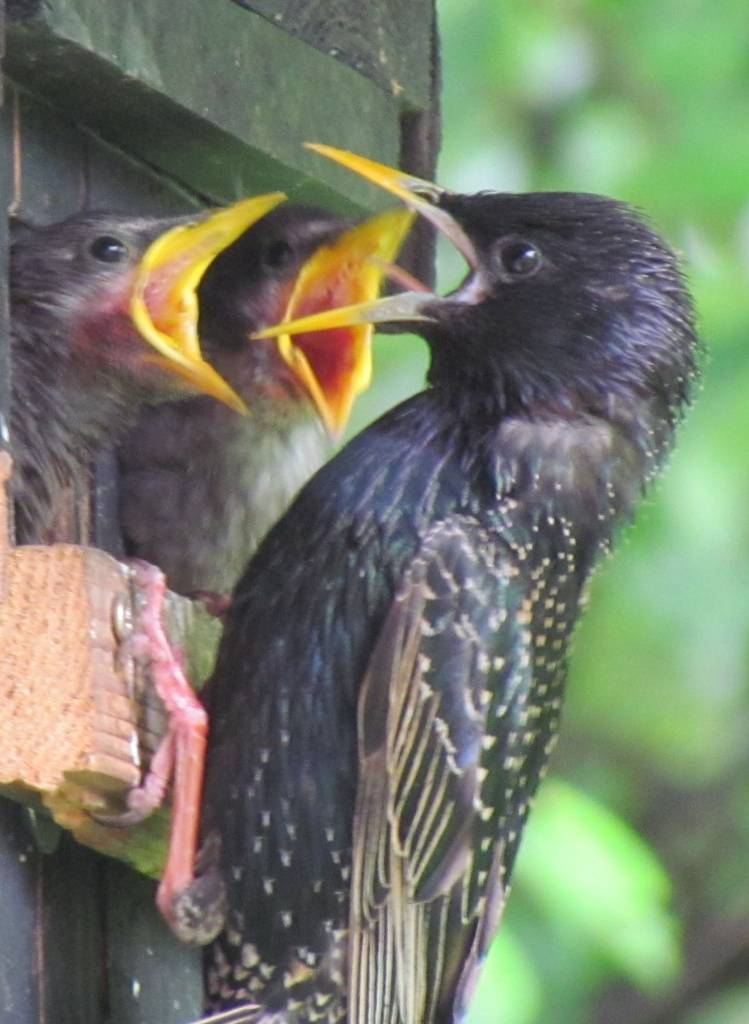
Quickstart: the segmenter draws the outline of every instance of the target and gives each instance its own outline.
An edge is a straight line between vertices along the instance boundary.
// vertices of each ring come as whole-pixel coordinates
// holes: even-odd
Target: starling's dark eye
[[[264,255],[264,263],[269,269],[276,270],[282,269],[290,263],[294,255],[292,247],[286,242],[282,240],[277,240],[269,244]]]
[[[542,262],[541,252],[533,243],[520,239],[512,239],[503,241],[499,249],[499,256],[503,272],[512,277],[519,277],[530,276],[538,270]]]
[[[129,254],[127,246],[119,239],[114,236],[103,235],[97,238],[91,243],[90,249],[90,253],[96,260],[107,263],[117,263],[122,262],[128,258]]]

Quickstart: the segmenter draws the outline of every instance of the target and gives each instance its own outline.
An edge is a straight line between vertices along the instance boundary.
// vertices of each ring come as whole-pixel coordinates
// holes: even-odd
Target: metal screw
[[[133,617],[131,603],[128,595],[124,593],[117,593],[113,599],[111,609],[112,627],[114,635],[118,642],[122,643],[128,639],[132,635],[133,629]]]

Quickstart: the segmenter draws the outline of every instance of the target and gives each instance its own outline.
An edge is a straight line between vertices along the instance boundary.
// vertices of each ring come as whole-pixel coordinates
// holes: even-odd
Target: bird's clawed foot
[[[169,784],[173,779],[171,832],[167,861],[157,895],[157,905],[171,926],[174,920],[174,910],[185,892],[191,892],[194,879],[205,751],[208,727],[207,713],[190,686],[179,658],[172,649],[162,623],[166,587],[163,572],[151,565],[137,560],[130,563],[133,581],[145,598],[136,631],[129,641],[135,657],[146,661],[155,690],[164,704],[168,717],[167,731],[153,757],[149,770],[140,786],[132,790],[128,797],[128,810],[121,815],[97,816],[96,820],[109,825],[129,826],[139,823],[163,802]]]
[[[194,877],[183,888],[178,889],[162,884],[157,895],[157,906],[171,929],[180,940],[191,945],[205,945],[214,939],[224,926],[227,912],[227,899],[226,888],[220,872],[218,859],[219,841],[217,836],[213,835],[203,844],[197,858]]]
[[[92,816],[100,824],[118,828],[128,828],[139,824],[152,814],[163,802],[174,771],[174,735],[170,725],[166,734],[151,759],[149,769],[140,785],[129,790],[126,800],[128,809],[123,812],[111,814],[92,812]]]

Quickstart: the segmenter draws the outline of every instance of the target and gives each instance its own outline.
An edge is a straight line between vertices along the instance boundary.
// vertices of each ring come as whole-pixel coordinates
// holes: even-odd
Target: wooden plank
[[[7,1024],[36,1024],[38,1019],[37,952],[35,931],[37,896],[37,856],[24,823],[25,810],[0,797],[0,892],[2,896],[2,912],[0,916],[0,1019]],[[8,280],[8,251],[9,245],[7,217],[0,214],[0,447],[6,447],[8,442],[8,411],[10,402]],[[4,145],[0,146],[0,203],[4,212],[11,203],[13,192],[11,130],[12,120],[8,94],[4,91],[0,121]],[[0,548],[7,535],[7,524],[0,515]],[[0,596],[3,589],[3,567],[0,559]],[[0,50],[2,46],[2,25],[0,25]]]
[[[0,797],[0,891],[2,895],[2,912],[0,916],[0,1019],[5,1024],[39,1024],[38,953],[36,926],[37,916],[39,854],[35,850],[24,822],[25,810]]]
[[[127,644],[127,632],[135,629],[142,599],[124,566],[97,549],[67,545],[7,547],[5,494],[0,490],[0,648],[3,652],[3,669],[0,678],[0,785],[37,795],[58,821],[89,846],[125,859],[149,873],[158,873],[163,859],[167,820],[163,811],[135,830],[103,828],[92,819],[89,810],[111,812],[108,795],[115,794],[115,805],[126,789],[136,785],[164,730],[164,711]],[[210,670],[220,625],[184,598],[170,597],[168,624],[174,642],[184,649],[193,680],[201,681]],[[8,475],[9,458],[0,454],[0,485]]]
[[[9,265],[9,233],[7,217],[4,212],[9,209],[13,199],[13,163],[11,98],[0,79],[0,138],[3,143],[0,147],[0,448],[8,447],[9,437],[8,419],[10,402],[9,306],[8,289]],[[0,54],[4,49],[4,35],[2,19],[0,17]]]
[[[361,26],[349,26],[350,40],[301,33],[298,39],[271,20],[228,3],[188,5],[176,25],[172,0],[135,4],[114,0],[5,0],[13,21],[7,70],[20,86],[12,118],[3,122],[4,139],[12,143],[15,123],[17,211],[37,223],[56,220],[81,206],[169,213],[206,200],[232,199],[247,192],[285,187],[296,201],[324,202],[347,213],[388,204],[387,199],[346,172],[302,152],[299,142],[311,137],[357,149],[392,164],[401,156],[418,173],[427,173],[408,142],[421,131],[426,63],[413,55],[430,35],[421,22],[405,32],[402,21],[388,24],[410,67],[401,72],[387,38],[381,68],[365,64],[381,40]],[[9,1024],[183,1024],[201,1013],[199,954],[175,942],[155,912],[152,883],[64,839],[56,850],[48,838],[51,826],[31,831],[28,811],[0,801],[0,1020]],[[95,540],[114,550],[117,544],[111,527],[112,475],[105,469],[94,501],[101,514]],[[4,280],[0,274],[0,415],[8,403],[7,347],[3,348]],[[3,199],[13,198],[13,144],[1,156]],[[384,0],[390,18],[399,5],[414,14],[428,0]],[[155,868],[166,818],[151,821]],[[330,58],[328,50],[339,47],[352,67]],[[7,259],[4,222],[0,227],[0,261]],[[312,2],[307,8],[324,16],[326,4]],[[362,0],[350,0],[349,7],[368,13]],[[275,12],[290,12],[291,4],[279,0]],[[334,18],[328,18],[325,31],[335,30]]]
[[[109,978],[109,1010],[108,1021],[112,1024],[184,1024],[200,1016],[202,1007],[201,951],[183,945],[172,935],[156,910],[154,902],[154,883],[133,873],[123,865],[110,861],[106,866],[107,967]]]
[[[429,76],[431,23],[435,17],[434,0],[324,0],[234,0],[238,5],[261,15],[277,26],[304,40],[325,54],[332,56],[373,80],[385,91],[397,97],[410,107],[425,108],[430,105],[430,81]]]
[[[105,965],[102,952],[105,948],[104,923],[101,907],[104,860],[63,834],[59,846],[52,856],[38,855],[40,919],[37,926],[40,955],[39,971],[43,976],[43,1016],[39,1021],[57,1024],[101,1024],[107,1000]]]
[[[38,224],[47,224],[61,219],[81,209],[85,186],[83,156],[74,124],[22,90],[12,90],[9,97],[12,114],[12,136],[15,155],[12,213],[22,220]]]
[[[86,209],[108,209],[127,213],[136,212],[140,215],[167,216],[187,213],[204,205],[193,192],[166,178],[130,155],[90,133],[81,130],[80,139],[86,155],[86,172],[87,182],[84,203]]]
[[[0,891],[3,895],[3,913],[0,917],[0,1020],[13,1024],[103,1024],[105,1007],[111,1003],[108,952],[117,943],[104,912],[111,883],[104,858],[64,837],[59,847],[45,856],[35,845],[28,810],[2,801],[0,812]],[[12,104],[3,124],[5,142],[16,140],[16,166],[13,174],[13,145],[3,145],[3,182],[7,197],[16,199],[15,212],[25,220],[40,223],[55,221],[86,204],[166,213],[193,206],[180,188],[159,180],[156,174],[85,134],[64,117],[23,90],[11,92]],[[170,966],[186,991],[200,991],[200,975],[194,952],[170,941]],[[167,819],[163,814],[147,826],[137,845],[150,869],[155,871],[162,856]],[[154,1020],[174,1021],[175,992],[168,992],[151,977],[145,984]],[[139,935],[146,949],[163,942],[164,928],[151,907],[150,915],[143,913]],[[142,954],[120,942],[118,960],[120,972],[127,973],[129,954],[136,963]],[[130,1024],[131,1017],[125,1012],[111,1019],[114,1024]],[[61,697],[61,687],[52,681],[47,697]],[[0,375],[0,389],[7,394],[9,373]],[[61,682],[72,672],[71,664],[66,660]],[[113,841],[126,842],[126,833],[116,832]],[[7,244],[0,246],[1,259],[7,260]],[[44,831],[54,833],[56,826],[48,821]],[[119,892],[124,907],[128,901],[127,893]],[[2,219],[2,238],[6,238],[6,220]],[[3,674],[6,681],[8,664],[6,655]],[[0,294],[5,298],[5,273]]]
[[[0,494],[0,648],[3,652],[0,777],[41,792],[45,804],[83,841],[140,863],[143,869],[157,873],[163,858],[168,818],[163,810],[132,831],[104,828],[92,819],[85,808],[103,806],[103,793],[112,785],[136,784],[141,776],[132,750],[137,726],[152,750],[163,727],[163,710],[144,692],[138,699],[142,711],[137,722],[127,683],[133,676],[131,656],[116,655],[112,607],[113,595],[131,601],[122,567],[100,551],[68,545],[8,548],[5,504]],[[171,1024],[191,1019],[199,1013],[201,986],[197,955],[171,937],[153,906],[153,887],[136,883],[134,876],[103,873],[103,861],[65,836],[50,858],[34,852],[30,872],[18,868],[29,858],[22,814],[6,830],[0,817],[0,893],[12,892],[0,920],[10,911],[14,932],[20,927],[27,938],[19,947],[0,924],[0,1004],[12,1024],[27,1024],[25,1006],[39,1015],[29,1019],[58,1024],[101,1024],[103,1004],[109,1005],[117,1024],[156,1020]],[[193,612],[189,602],[175,598],[169,625],[182,633]],[[170,983],[156,982],[162,970],[169,969]],[[112,921],[102,918],[102,902],[112,910]],[[216,634],[218,623],[207,619],[204,626]],[[104,949],[108,952],[109,974],[104,974]],[[37,977],[38,991],[23,979]],[[201,654],[211,645],[200,641]]]
[[[62,1024],[100,1024],[104,1002],[101,916],[96,904],[98,894],[95,881],[100,858],[67,839],[55,850],[58,828],[29,810],[4,800],[0,801],[0,889],[4,911],[0,915],[0,1019],[9,1024],[39,1024],[53,1020]],[[67,119],[51,115],[47,108],[13,92],[6,94],[3,115],[3,206],[22,218],[42,223],[57,220],[80,207],[84,181],[82,156],[77,147],[74,127]],[[6,271],[2,277],[0,402],[6,411],[10,402],[6,280]],[[7,219],[1,218],[0,259],[7,272],[8,247]],[[3,539],[7,536],[4,522],[0,522]],[[42,821],[42,829],[32,827],[35,820]],[[43,855],[42,846],[51,852]]]
[[[115,0],[48,0],[34,16],[9,21],[6,72],[11,78],[53,102],[101,136],[205,196],[222,201],[260,190],[285,189],[301,202],[325,202],[345,212],[383,207],[387,201],[380,192],[302,149],[302,142],[310,138],[341,144],[393,164],[398,159],[400,102],[363,76],[257,16],[228,3],[183,5],[177,22],[171,0],[136,5]],[[158,44],[168,37],[169,48]]]

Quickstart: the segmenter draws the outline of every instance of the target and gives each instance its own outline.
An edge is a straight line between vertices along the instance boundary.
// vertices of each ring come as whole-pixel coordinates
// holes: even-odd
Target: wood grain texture
[[[37,17],[9,21],[6,73],[19,84],[47,100],[103,138],[148,163],[183,186],[215,201],[233,200],[251,192],[284,189],[301,202],[325,202],[346,214],[384,206],[383,195],[304,151],[301,144],[310,137],[362,151],[391,164],[397,161],[402,100],[358,73],[261,17],[227,2],[185,5],[177,22],[171,0],[136,5],[104,0],[47,0]]]
[[[183,1024],[200,1016],[202,1007],[201,950],[184,947],[171,933],[157,912],[154,901],[155,886],[150,880],[133,874],[124,865],[111,861],[105,865],[106,893],[104,908],[109,938],[106,963],[109,980],[109,1020],[114,1024]]]
[[[9,306],[8,286],[9,274],[9,226],[6,216],[0,216],[0,448],[7,448],[10,398]],[[0,138],[3,142],[0,146],[0,209],[7,210],[11,207],[13,196],[13,158],[11,108],[8,99],[6,84],[0,78]],[[0,18],[0,55],[4,49],[4,35],[1,28],[2,22]]]
[[[13,195],[10,213],[22,220],[38,224],[54,222],[80,210],[83,204],[85,187],[84,156],[80,144],[80,135],[71,120],[61,116],[23,91],[9,87],[7,99],[12,121],[13,171]]]
[[[89,809],[106,809],[106,795],[137,783],[164,729],[164,710],[114,629],[113,602],[119,603],[119,634],[126,634],[128,617],[137,624],[139,601],[126,568],[101,551],[73,545],[13,548],[9,544],[4,482],[11,472],[10,456],[0,451],[0,709],[0,784],[21,784],[83,843],[138,865],[141,871],[160,873],[168,831],[168,814],[164,809],[137,828],[122,830],[103,827],[90,818]],[[0,799],[0,890],[3,894],[3,913],[0,917],[0,1019],[9,1024],[102,1024],[106,1006],[113,1024],[180,1023],[199,1015],[202,997],[198,956],[171,936],[155,910],[152,885],[121,868],[106,870],[104,861],[65,835],[59,843],[49,828],[33,829],[29,813]],[[182,638],[190,623],[191,603],[174,597],[168,615],[170,631]]]
[[[58,823],[73,832],[80,842],[128,861],[144,872],[158,875],[163,858],[168,825],[168,815],[162,811],[137,828],[124,830],[103,827],[93,820],[89,811],[110,812],[109,797],[119,798],[139,781],[165,729],[164,711],[144,668],[135,661],[123,631],[135,632],[142,599],[126,567],[98,549],[72,545],[8,547],[5,490],[0,488],[0,648],[4,654],[0,685],[0,786],[36,793]],[[199,616],[187,600],[171,595],[168,622],[173,641],[189,653],[190,645],[186,638]],[[202,669],[193,658],[193,677],[201,681],[209,671],[219,625],[208,617],[197,629],[201,639],[192,641],[203,658]],[[6,453],[0,453],[0,484],[9,477],[10,461]],[[115,619],[123,624],[116,636]]]
[[[426,108],[430,102],[430,75],[431,27],[434,17],[434,0],[308,0],[234,0],[240,7],[259,14],[279,27],[356,70],[378,84],[383,90],[401,98],[409,107]]]
[[[424,131],[422,103],[434,110],[435,66],[421,63],[430,27],[416,22],[416,11],[431,7],[431,0],[401,0],[401,21],[396,0],[386,0],[376,12],[362,0],[350,0],[354,23],[339,2],[257,4],[248,12],[227,0],[195,5],[175,24],[173,0],[134,5],[117,0],[5,0],[10,23],[6,72],[13,79],[0,115],[0,197],[15,216],[33,223],[53,222],[80,208],[103,208],[165,214],[259,190],[286,188],[296,201],[328,204],[346,215],[384,206],[388,199],[343,170],[302,151],[300,142],[311,137],[358,150],[390,163],[427,159],[409,168],[425,176],[435,149],[413,148]],[[152,907],[153,882],[75,843],[48,819],[0,798],[0,1020],[7,1024],[183,1024],[201,1014],[201,980],[197,954],[172,939]],[[97,544],[117,552],[117,532],[111,518],[113,479],[104,456],[91,509],[86,499],[87,474],[72,495],[64,536],[71,541],[87,540],[89,523]],[[101,845],[120,843],[144,870],[158,871],[168,821],[162,812],[131,835],[102,829],[94,841]],[[97,828],[82,808],[91,793],[91,763],[78,772],[65,770],[54,813],[75,816],[80,833]],[[5,219],[0,220],[0,448],[9,393],[6,286],[8,246]],[[197,677],[206,674],[212,641],[182,622],[175,635],[188,636],[188,657]],[[135,711],[146,752],[158,733],[159,708],[144,700]],[[110,721],[106,686],[92,703],[101,720]],[[102,780],[111,751],[100,750],[93,774]],[[111,727],[108,742],[121,751],[122,734]],[[191,615],[185,602],[170,607],[170,616]],[[216,632],[219,624],[212,620],[200,627]],[[280,24],[273,13],[296,17]]]
[[[39,1024],[40,988],[37,967],[38,937],[38,869],[40,854],[36,849],[24,819],[26,811],[19,806],[0,798],[0,891],[2,895],[3,911],[0,915],[0,1019],[6,1024]]]

